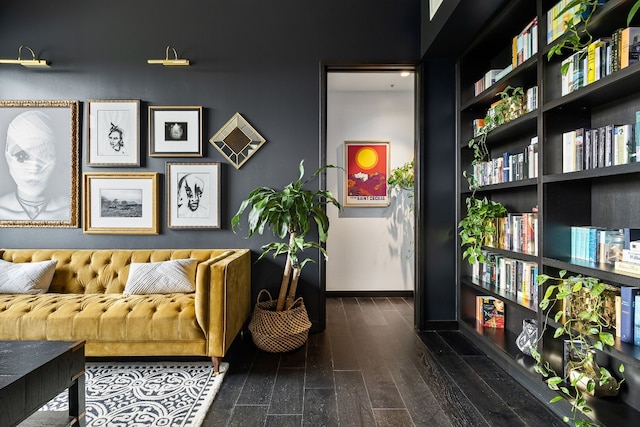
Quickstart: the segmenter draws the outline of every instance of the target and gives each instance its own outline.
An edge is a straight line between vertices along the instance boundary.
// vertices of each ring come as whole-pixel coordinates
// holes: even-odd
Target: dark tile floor
[[[430,426],[561,426],[565,425],[508,375],[455,331],[416,333],[413,327],[413,304],[410,298],[328,298],[327,303],[327,327],[324,333],[311,335],[304,348],[285,354],[272,354],[258,350],[247,335],[235,342],[229,358],[230,369],[205,421],[203,426]]]

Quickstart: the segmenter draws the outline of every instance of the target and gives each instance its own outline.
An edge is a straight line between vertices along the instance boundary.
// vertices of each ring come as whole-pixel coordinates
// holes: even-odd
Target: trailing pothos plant
[[[414,160],[412,160],[402,165],[391,170],[387,183],[392,188],[407,191],[407,195],[409,202],[409,208],[412,213],[414,206]]]
[[[464,170],[463,175],[467,180],[472,193],[466,200],[466,215],[458,224],[462,247],[464,248],[463,257],[471,264],[486,262],[482,249],[483,244],[497,232],[497,218],[503,217],[507,214],[507,210],[501,203],[491,200],[486,197],[476,199],[476,192],[480,186],[473,173],[469,174]],[[502,125],[524,114],[525,110],[525,96],[523,88],[507,86],[504,90],[497,94],[501,99],[488,111],[484,119],[484,126],[479,130],[479,134],[469,141],[468,145],[473,151],[473,159],[471,163],[472,169],[490,159],[490,153],[486,143],[489,132]]]
[[[557,277],[541,274],[536,277],[537,286],[546,286],[545,295],[538,305],[545,312],[543,326],[537,340],[532,347],[531,354],[536,361],[535,370],[544,377],[549,388],[562,393],[551,400],[552,403],[565,399],[571,403],[572,417],[565,417],[564,421],[580,427],[599,425],[580,416],[580,414],[588,414],[591,410],[587,403],[587,396],[616,396],[624,378],[618,381],[607,368],[598,366],[595,358],[597,349],[601,351],[615,343],[615,339],[611,332],[611,318],[605,310],[607,285],[593,277],[568,276],[566,271],[562,269]],[[537,345],[544,336],[545,331],[550,327],[550,318],[551,314],[557,325],[554,332],[554,339],[562,339],[571,346],[569,350],[573,360],[566,362],[566,374],[561,375],[555,372],[548,361],[543,360]],[[591,302],[586,306],[579,306],[574,302],[580,299],[587,299]],[[618,370],[620,374],[624,374],[624,365],[621,364]]]
[[[262,252],[258,261],[270,253],[275,257],[282,254],[287,257],[276,307],[277,311],[290,308],[294,304],[298,281],[304,266],[313,260],[309,258],[301,259],[301,253],[307,249],[318,249],[326,260],[328,255],[322,245],[328,238],[329,220],[324,209],[325,205],[331,204],[341,209],[341,205],[331,192],[326,190],[311,191],[304,186],[326,169],[337,167],[332,165],[322,167],[315,171],[312,176],[304,181],[304,159],[299,163],[299,178],[279,190],[267,187],[255,188],[242,203],[231,221],[232,229],[235,231],[245,210],[250,206],[251,208],[248,214],[248,238],[257,233],[262,235],[266,228],[271,228],[273,234],[284,241],[275,241],[261,246]],[[315,222],[317,228],[319,241],[307,240],[307,235]]]
[[[559,15],[565,15],[563,23],[566,27],[565,33],[557,44],[553,44],[547,54],[547,58],[550,59],[555,55],[562,56],[565,49],[574,52],[579,52],[586,48],[593,41],[593,37],[589,29],[591,19],[600,0],[573,0],[568,2],[564,8],[559,13]],[[566,74],[569,64],[564,64],[561,69],[563,74]]]

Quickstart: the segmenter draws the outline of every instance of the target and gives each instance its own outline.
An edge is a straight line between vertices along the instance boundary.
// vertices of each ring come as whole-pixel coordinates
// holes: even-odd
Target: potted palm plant
[[[252,330],[254,341],[262,349],[268,351],[287,351],[301,346],[306,340],[308,330],[311,325],[308,318],[297,322],[306,326],[306,330],[301,332],[299,327],[294,333],[295,337],[290,344],[286,343],[288,332],[280,329],[289,327],[296,320],[289,318],[302,312],[306,316],[303,303],[300,298],[295,298],[298,283],[303,267],[309,262],[313,262],[311,258],[303,258],[302,253],[308,249],[317,249],[326,260],[328,255],[322,244],[328,239],[329,220],[324,209],[327,204],[331,204],[341,209],[341,205],[331,192],[324,190],[313,191],[305,188],[308,183],[326,169],[336,167],[330,164],[315,171],[312,176],[303,181],[305,172],[303,159],[299,165],[299,178],[280,189],[265,187],[259,187],[253,190],[241,204],[231,223],[234,233],[239,225],[243,213],[250,207],[247,220],[249,237],[257,233],[262,235],[267,228],[280,240],[263,245],[258,261],[271,253],[275,257],[286,254],[286,261],[277,301],[261,304],[259,294],[252,322],[257,329],[258,322],[271,323],[262,325],[262,338],[258,329]],[[314,223],[318,232],[318,240],[307,239]],[[256,315],[263,317],[257,320]]]

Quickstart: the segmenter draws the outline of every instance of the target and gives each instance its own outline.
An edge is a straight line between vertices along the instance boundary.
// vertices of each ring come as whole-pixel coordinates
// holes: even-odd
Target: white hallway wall
[[[413,212],[409,210],[405,192],[397,195],[394,191],[390,207],[384,208],[343,208],[342,213],[332,207],[327,209],[330,221],[330,228],[327,246],[328,253],[326,291],[414,291]],[[391,169],[402,165],[414,157],[414,94],[410,91],[327,91],[327,163],[344,166],[344,140],[390,140],[390,155]],[[326,187],[343,201],[342,170],[328,170]]]

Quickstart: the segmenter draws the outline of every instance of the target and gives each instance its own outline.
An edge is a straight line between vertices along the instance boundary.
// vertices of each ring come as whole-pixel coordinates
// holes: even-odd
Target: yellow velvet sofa
[[[250,314],[251,258],[249,249],[120,249],[116,250],[68,249],[1,249],[0,260],[17,263],[57,260],[50,286],[46,293],[32,294],[0,294],[0,340],[85,340],[85,354],[90,357],[133,356],[211,356],[216,371],[235,337],[242,329]],[[135,295],[123,294],[131,263],[148,263],[189,258],[195,258],[197,262],[195,272],[195,292]]]

